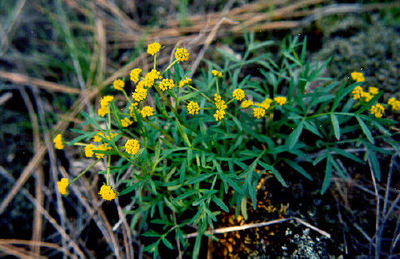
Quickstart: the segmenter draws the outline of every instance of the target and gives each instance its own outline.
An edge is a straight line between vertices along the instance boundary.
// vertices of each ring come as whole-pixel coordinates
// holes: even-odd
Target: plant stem
[[[72,180],[70,184],[74,183],[76,181],[88,171],[96,165],[100,160],[101,159],[99,159],[95,161],[90,165],[89,166],[89,167],[85,169],[85,170]]]

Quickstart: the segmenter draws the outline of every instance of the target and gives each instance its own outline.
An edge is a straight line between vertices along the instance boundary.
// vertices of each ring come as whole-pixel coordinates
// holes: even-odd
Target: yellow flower
[[[236,89],[235,91],[234,89],[233,96],[236,100],[240,101],[245,98],[245,94],[244,90],[240,89]]]
[[[156,54],[160,51],[161,47],[161,46],[158,42],[154,42],[154,43],[149,44],[147,49],[147,53],[154,56]]]
[[[275,97],[274,99],[278,104],[282,106],[283,105],[287,102],[287,98],[282,96],[277,96],[279,97]]]
[[[391,105],[392,109],[395,111],[400,111],[400,101],[395,98],[394,99],[393,97],[389,99],[388,104]]]
[[[271,104],[274,101],[270,98],[266,98],[262,103],[258,103],[256,104],[266,110],[270,108]]]
[[[64,149],[63,138],[62,139],[62,134],[58,134],[58,136],[57,134],[53,141],[55,145],[55,148],[60,150]]]
[[[214,97],[215,103],[215,104],[218,110],[224,110],[228,108],[228,107],[225,102],[226,101],[222,100],[221,96],[217,94],[215,94],[215,99]]]
[[[196,102],[190,101],[188,105],[187,106],[187,107],[189,114],[193,115],[198,114],[198,113],[200,109],[199,104]]]
[[[125,145],[126,152],[129,154],[134,155],[138,153],[140,149],[140,144],[138,140],[134,139],[131,139],[127,141]]]
[[[377,95],[379,93],[379,89],[376,87],[371,87],[373,86],[369,87],[369,93],[373,95]]]
[[[223,76],[222,72],[221,72],[217,70],[212,70],[212,74],[216,77],[218,77],[222,78]]]
[[[265,109],[261,108],[253,108],[253,113],[255,118],[256,117],[258,119],[259,119],[265,116],[266,112]]]
[[[122,127],[127,127],[133,124],[133,122],[127,118],[125,118],[121,120]]]
[[[222,120],[224,117],[226,113],[224,110],[219,110],[219,109],[215,112],[214,116],[216,120],[217,121]]]
[[[186,77],[184,80],[180,81],[179,86],[181,88],[187,85],[190,85],[192,83],[192,79]]]
[[[104,96],[100,101],[101,106],[99,110],[98,109],[98,114],[102,117],[109,113],[109,103],[115,98],[112,96]]]
[[[357,82],[363,82],[365,81],[365,77],[364,77],[363,73],[359,72],[352,72],[351,75],[352,79],[356,81]]]
[[[187,49],[183,48],[178,48],[175,53],[175,55],[176,59],[182,62],[189,60],[190,56],[189,51],[188,53]]]
[[[132,93],[132,96],[135,101],[138,102],[145,100],[147,98],[148,90],[143,88],[136,88],[135,92]]]
[[[147,73],[145,79],[145,85],[147,88],[151,88],[154,84],[155,80],[160,79],[162,78],[160,74],[160,72],[155,69],[154,69],[150,71],[152,72]]]
[[[110,147],[105,143],[103,144],[94,148],[97,150],[94,151],[97,158],[99,159],[104,158],[105,154],[103,153],[98,153],[95,151],[106,151],[111,149],[111,147]]]
[[[104,184],[103,184],[98,194],[102,197],[102,199],[110,201],[116,198],[117,197],[117,193],[113,190],[111,186]]]
[[[94,151],[96,148],[97,147],[92,144],[90,144],[86,146],[85,149],[85,156],[89,158],[89,157],[93,157],[94,153]]]
[[[175,87],[174,81],[171,79],[163,79],[160,84],[159,86],[162,91],[166,91],[167,89],[171,89]]]
[[[142,73],[142,69],[138,68],[133,69],[130,73],[130,77],[131,81],[134,81],[132,82],[136,83],[138,82],[140,78],[140,74]]]
[[[254,104],[253,101],[249,100],[244,100],[241,105],[242,108],[244,109],[248,108]]]
[[[93,137],[93,141],[97,143],[102,141],[104,137],[104,133],[103,132],[99,132]]]
[[[130,116],[134,119],[135,122],[137,122],[137,119],[136,114],[134,110],[135,106],[137,110],[137,107],[138,103],[134,102],[136,103],[132,103],[129,108],[130,112]],[[139,114],[139,111],[138,112]]]
[[[61,180],[57,182],[58,188],[60,192],[62,195],[66,195],[68,194],[68,190],[69,182],[68,178],[62,178]]]
[[[364,92],[362,87],[360,86],[358,86],[354,88],[352,92],[354,100],[357,100],[361,99],[363,92]]]
[[[373,96],[372,94],[368,92],[369,93],[365,92],[362,92],[361,94],[362,98],[365,102],[369,102],[373,97]]]
[[[144,106],[140,112],[143,118],[144,116],[144,118],[152,116],[154,113],[154,108],[153,108],[149,106]]]
[[[371,114],[375,115],[376,118],[380,118],[382,117],[384,112],[384,108],[382,104],[378,103],[377,104],[372,106],[370,109]]]
[[[124,81],[123,81],[119,79],[118,79],[114,81],[113,84],[115,89],[121,91],[123,91],[125,85]]]

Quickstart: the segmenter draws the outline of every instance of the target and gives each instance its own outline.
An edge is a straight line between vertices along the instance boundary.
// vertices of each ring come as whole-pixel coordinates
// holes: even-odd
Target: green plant
[[[284,41],[279,56],[275,60],[270,53],[257,54],[274,43],[269,41],[260,43],[255,43],[254,34],[245,35],[246,49],[242,59],[220,50],[226,63],[221,67],[209,60],[204,60],[210,67],[193,82],[188,76],[190,72],[181,64],[189,58],[184,47],[177,50],[175,60],[163,71],[157,71],[157,55],[161,46],[157,43],[149,44],[148,53],[154,56],[154,69],[143,76],[140,67],[131,71],[130,79],[136,86],[131,98],[126,92],[124,80],[116,80],[113,87],[122,93],[127,103],[116,102],[114,96],[103,96],[96,118],[82,113],[94,131],[72,130],[80,135],[66,144],[85,146],[86,157],[95,156],[106,163],[108,170],[100,172],[107,179],[99,194],[106,200],[112,200],[118,195],[129,195],[137,207],[125,212],[131,216],[131,227],[153,242],[144,249],[156,257],[161,243],[170,249],[187,247],[186,233],[198,231],[194,247],[193,257],[198,257],[202,238],[213,225],[222,209],[227,212],[233,208],[247,219],[247,199],[251,200],[255,210],[257,185],[263,174],[272,174],[284,187],[288,186],[285,179],[296,176],[287,172],[291,168],[311,181],[321,176],[308,170],[324,163],[321,193],[325,193],[329,186],[334,172],[345,178],[347,177],[340,161],[343,157],[362,164],[367,160],[372,164],[376,178],[380,180],[380,171],[377,153],[386,153],[385,149],[378,147],[377,142],[397,148],[398,144],[392,137],[389,128],[395,121],[372,114],[370,110],[384,93],[378,91],[366,92],[357,88],[364,84],[359,76],[357,82],[351,84],[321,77],[323,71],[329,60],[320,65],[314,64],[306,60],[306,40],[300,42],[298,38],[290,38]],[[125,183],[123,188],[117,191],[110,187],[113,181]],[[363,160],[351,151],[360,146],[365,155]],[[69,183],[62,179],[61,188],[64,194]],[[123,177],[128,168],[134,168],[130,177]],[[102,145],[87,144],[92,140]]]

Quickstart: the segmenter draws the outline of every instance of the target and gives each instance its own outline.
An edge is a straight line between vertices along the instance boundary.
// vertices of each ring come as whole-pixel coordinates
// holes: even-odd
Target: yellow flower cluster
[[[397,98],[392,97],[390,99],[389,97],[388,104],[389,105],[390,105],[394,111],[400,111],[400,100],[395,99]]]
[[[62,178],[61,180],[57,182],[58,188],[60,192],[62,195],[66,195],[68,194],[68,190],[69,182],[68,178]]]
[[[145,82],[144,81],[140,81],[137,85],[135,90],[136,91],[132,93],[132,96],[135,101],[138,102],[145,100],[147,98],[148,90],[143,86],[145,86]]]
[[[146,73],[145,81],[145,85],[147,88],[151,88],[154,85],[155,81],[162,78],[160,74],[160,72],[155,69],[152,69],[147,75]]]
[[[163,79],[160,84],[159,86],[162,91],[167,91],[165,90],[171,89],[175,87],[175,84],[173,80],[171,79]]]
[[[212,74],[216,77],[218,77],[222,78],[223,76],[222,72],[221,72],[217,70],[212,70]]]
[[[99,132],[93,137],[93,141],[99,143],[97,142],[102,142],[103,140],[107,140],[109,141],[114,138],[118,136],[118,133],[113,133],[112,131],[109,135],[105,136],[103,132]]]
[[[143,118],[149,117],[153,115],[154,113],[154,108],[153,108],[149,106],[144,106],[140,112]]]
[[[224,100],[222,100],[222,98],[219,94],[215,94],[215,98],[214,99],[216,108],[217,106],[217,110],[214,115],[216,121],[222,120],[224,117],[226,113],[225,111],[228,107]]]
[[[266,110],[268,110],[270,108],[273,101],[271,98],[267,98],[261,103],[256,103],[256,105]]]
[[[147,53],[154,56],[156,54],[160,51],[161,48],[161,44],[157,43],[159,42],[155,42],[150,44],[149,44],[147,49]]]
[[[129,154],[134,155],[138,153],[140,149],[140,144],[138,140],[134,139],[131,139],[127,141],[125,145],[126,152]]]
[[[176,59],[182,62],[189,60],[190,56],[189,51],[188,53],[187,49],[183,48],[178,48],[175,53],[175,55]]]
[[[245,100],[241,103],[241,107],[244,109],[246,109],[250,107],[254,104],[253,101],[249,100]]]
[[[101,106],[99,110],[98,109],[98,114],[102,117],[109,113],[109,103],[115,98],[112,96],[104,96],[101,100],[100,102]]]
[[[254,117],[257,117],[255,118],[259,119],[265,116],[266,112],[264,108],[256,107],[257,108],[253,108],[253,113]]]
[[[380,118],[382,117],[384,112],[384,108],[382,104],[378,103],[377,104],[372,106],[370,109],[371,114],[375,116],[376,118]]]
[[[102,199],[110,201],[116,198],[117,197],[117,193],[113,190],[111,186],[104,184],[103,184],[98,194],[102,197]]]
[[[130,120],[128,119],[130,118],[125,117],[125,118],[121,120],[122,127],[128,127],[134,123]]]
[[[375,87],[369,87],[369,91],[367,92],[365,92],[361,86],[358,86],[354,88],[352,92],[354,100],[360,100],[365,102],[369,102],[373,97],[379,93],[379,89]]]
[[[287,98],[282,96],[277,96],[279,97],[275,97],[274,100],[276,102],[280,105],[282,106],[282,105],[286,104],[287,100]]]
[[[234,89],[233,96],[236,100],[240,101],[245,98],[245,94],[244,90],[240,89],[236,89],[235,91]]]
[[[55,145],[55,148],[60,150],[64,149],[63,138],[62,139],[62,134],[58,134],[58,136],[57,134],[53,141]]]
[[[130,73],[130,80],[134,82],[135,83],[137,83],[138,82],[140,78],[140,74],[142,73],[142,69],[138,68],[133,69]]]
[[[357,82],[364,82],[365,80],[364,74],[361,72],[352,72],[351,75],[352,79],[356,81]]]
[[[122,79],[118,79],[114,81],[113,84],[113,85],[116,90],[123,91],[125,85],[124,81],[120,80]]]
[[[192,79],[186,77],[184,80],[180,81],[179,86],[181,88],[187,85],[190,85],[192,83]]]
[[[105,153],[98,153],[95,151],[105,151],[113,149],[110,147],[105,143],[102,144],[98,146],[97,146],[96,146],[92,144],[88,144],[85,148],[85,156],[89,158],[94,156],[95,154],[98,159],[104,158]]]
[[[190,101],[188,105],[187,106],[187,107],[189,114],[193,115],[198,114],[198,113],[200,109],[199,104],[196,102]]]

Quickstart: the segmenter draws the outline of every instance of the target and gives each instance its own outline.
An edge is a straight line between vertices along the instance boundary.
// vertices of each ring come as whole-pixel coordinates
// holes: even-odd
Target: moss
[[[388,96],[393,94],[398,95],[398,90],[400,79],[400,74],[395,71],[400,71],[400,34],[399,30],[394,27],[387,27],[379,21],[373,16],[370,22],[353,16],[342,20],[322,22],[319,25],[324,32],[324,43],[323,48],[315,55],[315,59],[322,60],[333,57],[327,69],[333,78],[347,78],[352,71],[360,71],[364,72],[368,85],[376,86],[385,91]]]

